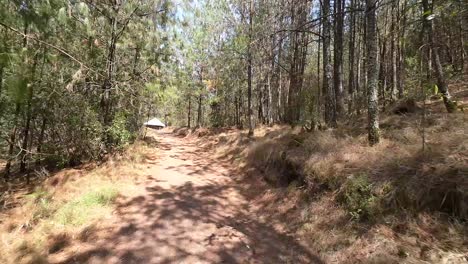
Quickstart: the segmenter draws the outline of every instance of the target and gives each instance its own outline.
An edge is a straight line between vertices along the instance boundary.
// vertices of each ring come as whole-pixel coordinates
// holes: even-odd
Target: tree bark
[[[1,98],[3,86],[3,81],[4,67],[0,66],[0,98]],[[0,108],[1,110],[1,106],[0,104]]]
[[[399,40],[404,40],[406,35],[406,25],[407,17],[406,12],[407,4],[407,0],[403,0],[403,8],[402,6],[403,13],[403,17],[401,23],[398,23],[399,27],[399,38],[397,42],[398,48],[398,71],[397,75],[398,79],[398,98],[402,98],[403,96],[405,84],[405,78],[406,72],[405,68],[406,64],[404,56],[405,47],[406,47],[405,43],[407,43],[405,41],[401,41]]]
[[[102,86],[102,91],[103,89],[100,105],[103,116],[104,135],[106,145],[108,146],[112,144],[111,139],[108,128],[112,125],[111,102],[111,93],[113,84],[113,80],[115,67],[115,59],[117,39],[117,27],[118,23],[116,17],[110,18],[111,30],[111,37],[110,42],[107,53],[106,68],[106,76]],[[114,8],[118,13],[118,7]]]
[[[341,116],[344,112],[344,108],[343,81],[343,23],[344,18],[343,5],[345,1],[341,0],[335,0],[334,4],[335,6],[335,25],[334,56],[334,79],[333,77],[335,94],[336,105],[336,109],[337,115]]]
[[[26,117],[24,130],[23,131],[23,139],[21,149],[22,154],[20,164],[20,172],[23,173],[26,171],[26,165],[28,142],[28,137],[30,132],[30,128],[32,115],[32,103],[34,91],[34,85],[35,75],[37,64],[37,59],[38,61],[37,54],[34,59],[33,66],[32,65],[31,83],[28,84],[27,95]]]
[[[333,127],[337,127],[336,117],[336,113],[335,92],[332,83],[332,68],[330,54],[329,55],[331,45],[330,34],[330,0],[324,0],[323,3],[323,42],[323,63],[324,67],[323,86],[322,86],[325,92],[325,121],[328,126]]]
[[[188,108],[188,114],[187,127],[190,128],[191,126],[191,111],[192,105],[191,107],[192,100],[191,96],[189,96],[188,101],[189,101]]]
[[[349,94],[348,101],[348,113],[352,113],[355,96],[355,77],[356,79],[355,72],[355,47],[356,39],[355,34],[356,36],[355,21],[355,13],[351,11],[350,18],[350,23],[349,27],[350,35],[348,50],[349,48],[349,65],[348,94]],[[351,0],[350,7],[352,10],[355,9],[355,0]]]
[[[39,156],[40,157],[41,155],[43,141],[44,139],[46,126],[47,122],[47,119],[44,115],[43,120],[41,126],[41,128],[38,140],[37,145],[36,151]],[[36,160],[36,166],[38,166],[41,164],[41,160],[39,157],[39,159]]]
[[[8,157],[7,162],[5,168],[5,177],[7,180],[11,172],[11,168],[13,160],[13,155],[15,147],[17,130],[18,130],[18,123],[17,125],[19,115],[21,111],[21,104],[18,100],[15,103],[15,110],[13,124],[13,128],[10,134],[9,139]],[[28,38],[26,37],[28,32],[28,24],[25,20],[24,25],[24,33],[23,44],[23,48],[26,48],[28,44]]]
[[[432,60],[434,65],[433,69],[434,69],[437,81],[438,90],[442,95],[443,99],[447,112],[452,113],[457,110],[456,104],[452,101],[449,93],[448,86],[445,79],[442,65],[440,59],[439,50],[435,43],[434,38],[434,34],[433,30],[434,24],[431,14],[432,14],[432,9],[429,5],[428,0],[422,0],[423,10],[423,22],[427,36],[432,55]]]
[[[248,38],[247,61],[248,89],[248,123],[249,131],[247,135],[252,136],[254,132],[253,129],[253,122],[252,99],[252,64],[252,50],[253,28],[253,0],[250,0],[249,7],[249,31]]]
[[[368,139],[371,146],[379,143],[380,139],[379,125],[378,94],[378,80],[377,57],[377,43],[376,0],[366,0],[366,33],[367,63],[368,107]]]
[[[199,75],[200,80],[200,84],[202,88],[201,87],[200,93],[198,99],[198,105],[197,122],[197,127],[201,127],[202,125],[202,100],[203,78],[203,68],[201,65],[200,73],[200,77]]]
[[[391,14],[391,35],[390,33],[391,39],[391,77],[392,77],[391,82],[391,100],[394,101],[396,100],[398,95],[397,74],[397,62],[398,64],[397,56],[396,43],[398,40],[397,24],[396,19],[395,17],[399,15],[395,13],[395,10],[397,10],[396,5],[397,7],[399,1],[396,1],[392,3]]]
[[[15,147],[16,137],[18,127],[17,125],[18,117],[20,113],[21,109],[21,104],[18,102],[16,102],[14,118],[13,123],[14,125],[12,130],[10,134],[9,141],[8,159],[5,168],[5,178],[8,178],[11,172],[11,167],[13,159],[14,147]]]

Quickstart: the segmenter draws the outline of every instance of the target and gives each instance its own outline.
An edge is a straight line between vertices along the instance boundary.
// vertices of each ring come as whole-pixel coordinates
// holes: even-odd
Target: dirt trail
[[[197,146],[195,142],[164,133],[155,134],[158,144],[154,151],[157,158],[147,159],[147,179],[139,195],[126,198],[119,202],[114,219],[103,225],[107,228],[91,231],[89,237],[83,238],[84,242],[63,256],[58,263],[323,263],[320,259],[311,253],[290,236],[260,220],[261,217],[250,211],[251,193],[257,193],[262,190],[249,190],[241,182],[237,181],[236,168],[231,164],[215,159],[210,151]]]

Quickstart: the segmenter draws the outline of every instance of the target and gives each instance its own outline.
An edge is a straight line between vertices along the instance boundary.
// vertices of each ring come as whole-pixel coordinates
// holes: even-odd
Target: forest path
[[[114,219],[103,225],[109,227],[99,231],[100,235],[81,245],[59,263],[322,263],[319,258],[313,255],[293,238],[262,221],[253,213],[249,213],[251,204],[250,194],[254,193],[258,194],[261,190],[248,190],[241,181],[235,180],[237,171],[232,165],[214,158],[213,154],[208,149],[198,146],[194,140],[176,137],[172,134],[161,132],[153,132],[158,144],[154,151],[154,156],[147,159],[147,179],[142,185],[144,191],[137,196],[127,197],[119,202]]]

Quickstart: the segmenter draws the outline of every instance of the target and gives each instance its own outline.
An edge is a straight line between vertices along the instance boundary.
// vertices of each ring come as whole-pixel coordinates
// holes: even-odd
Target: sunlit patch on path
[[[159,143],[154,149],[157,159],[148,157],[145,181],[140,185],[141,191],[135,195],[127,196],[119,202],[113,216],[96,231],[97,235],[65,250],[57,257],[55,263],[322,263],[322,261],[291,237],[260,220],[249,212],[249,194],[238,181],[233,180],[238,172],[234,166],[215,159],[208,150],[197,147],[192,141],[175,137],[170,134],[159,133],[154,135]]]

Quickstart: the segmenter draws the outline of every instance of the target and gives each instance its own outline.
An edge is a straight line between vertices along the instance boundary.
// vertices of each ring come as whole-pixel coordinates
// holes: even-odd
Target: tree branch
[[[0,26],[2,26],[7,29],[13,32],[26,38],[30,39],[47,46],[61,53],[77,63],[84,68],[91,71],[95,72],[89,67],[84,63],[79,60],[70,54],[69,52],[62,48],[46,42],[39,39],[33,36],[24,33],[14,28],[7,25],[2,22],[0,22]]]

